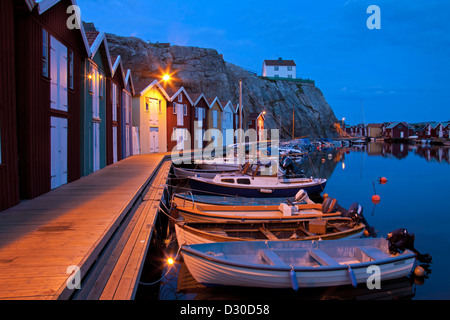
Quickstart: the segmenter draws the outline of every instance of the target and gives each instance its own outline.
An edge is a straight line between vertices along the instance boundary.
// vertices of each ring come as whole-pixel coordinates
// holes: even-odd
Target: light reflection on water
[[[404,228],[416,235],[415,247],[422,253],[430,253],[434,259],[429,269],[430,275],[422,282],[415,282],[405,278],[383,284],[381,291],[376,292],[363,288],[356,289],[345,287],[307,290],[297,294],[291,290],[266,290],[247,288],[207,288],[195,282],[183,264],[167,275],[159,289],[158,299],[163,300],[244,300],[248,297],[297,300],[306,299],[367,299],[390,298],[395,299],[410,298],[418,300],[429,299],[450,299],[450,283],[447,274],[449,240],[448,229],[450,222],[450,211],[448,207],[450,170],[450,148],[399,144],[369,143],[371,144],[347,148],[323,150],[312,153],[309,158],[304,160],[301,165],[306,174],[329,179],[325,192],[338,200],[340,205],[347,208],[356,201],[364,207],[364,214],[369,223],[383,237],[395,229]],[[381,198],[381,203],[375,206],[370,200],[375,191]],[[381,177],[386,177],[389,181],[384,186],[376,181]]]

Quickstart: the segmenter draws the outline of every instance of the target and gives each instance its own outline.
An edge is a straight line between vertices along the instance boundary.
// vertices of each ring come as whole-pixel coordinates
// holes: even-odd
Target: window
[[[147,113],[149,110],[149,104],[147,100],[145,110]]]
[[[286,76],[290,79],[292,79],[292,75],[290,75]]]
[[[48,32],[44,29],[43,28],[42,38],[43,36],[42,43],[42,75],[46,77],[49,77],[49,37]]]
[[[183,112],[184,116],[187,116],[187,106],[185,103],[183,106]]]
[[[176,115],[177,113],[177,103],[173,103],[173,114]]]
[[[162,101],[161,100],[157,101],[159,102],[159,113],[162,114]]]
[[[246,185],[250,185],[250,180],[248,179],[237,179],[237,183],[240,184]]]
[[[279,71],[279,66],[275,66],[274,69],[275,71]]]
[[[213,110],[213,127],[217,127],[218,123],[218,112],[217,110]]]
[[[102,74],[100,74],[99,77],[99,98],[102,99],[103,99],[104,95],[104,90],[105,88],[104,83],[105,85],[105,80]]]
[[[226,183],[234,183],[234,179],[221,179],[221,182]]]
[[[287,69],[288,71],[292,71],[293,70],[292,66],[288,66]]]
[[[93,67],[91,67],[91,70],[89,76],[88,74],[89,82],[89,91],[92,95],[93,92],[93,90],[94,76],[95,72]]]
[[[183,102],[183,98],[181,93],[179,96],[178,94],[178,102],[181,103]]]
[[[279,78],[279,75],[274,75],[275,78]]]
[[[69,87],[70,89],[74,89],[74,55],[72,51],[70,51],[69,54],[69,71],[68,69],[69,75]]]

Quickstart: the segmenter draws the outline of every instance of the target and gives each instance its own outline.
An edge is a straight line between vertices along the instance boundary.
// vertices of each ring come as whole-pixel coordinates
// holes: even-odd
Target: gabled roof
[[[232,112],[235,113],[236,113],[235,109],[231,101],[222,101],[221,103],[223,107],[223,110],[227,109],[229,107]]]
[[[210,110],[215,103],[216,103],[221,107],[219,108],[223,111],[224,109],[218,97],[214,97],[216,98],[209,98],[207,99],[209,104]]]
[[[45,12],[55,5],[61,1],[62,0],[25,0],[25,2],[31,12],[35,7],[37,7],[37,11],[39,15],[43,14]],[[86,51],[85,52],[89,58],[91,55],[90,50],[90,46],[87,40],[83,24],[81,21],[79,21],[81,34],[84,45]],[[75,0],[71,0],[72,5],[76,6],[77,4]]]
[[[281,58],[277,60],[264,60],[265,65],[268,66],[296,66],[296,62],[295,64],[294,60],[282,60]]]
[[[131,95],[135,95],[135,91],[134,82],[132,78],[131,70],[129,69],[128,68],[125,78],[125,84],[130,83]]]
[[[390,126],[387,126],[387,129],[391,129],[401,124],[407,127],[409,127],[409,125],[405,122],[392,122],[388,125]]]
[[[99,32],[94,40],[91,45],[90,50],[91,53],[90,58],[93,59],[97,53],[101,46],[103,44],[105,48],[105,52],[107,57],[107,62],[110,74],[112,75],[113,73],[113,67],[111,62],[111,58],[107,41],[105,32]]]
[[[121,75],[122,80],[125,87],[127,81],[126,80],[125,74],[121,57],[120,55],[116,56],[111,55],[112,73],[112,77],[116,77],[115,76],[118,71]]]
[[[167,101],[171,101],[171,95],[170,97],[164,88],[161,84],[159,80],[155,79],[150,79],[147,81],[151,81],[150,83],[146,81],[147,85],[143,85],[144,82],[142,81],[137,84],[136,89],[135,95],[141,95],[139,96],[145,95],[148,91],[152,89],[156,86],[160,91],[166,99]]]
[[[175,99],[179,94],[184,93],[188,99],[191,105],[194,105],[192,100],[188,93],[185,89],[184,87],[164,87],[164,88],[169,96],[171,97],[169,101],[172,102],[175,100]]]
[[[237,103],[235,109],[235,113],[239,114],[240,112],[240,108],[241,110],[239,103]],[[245,108],[242,108],[242,112],[244,115],[245,111]]]
[[[439,122],[430,122],[426,124],[428,125],[426,126],[430,125],[431,127],[431,128],[435,129],[436,128],[440,125],[443,125]]]
[[[256,112],[254,113],[249,114],[248,119],[251,120],[255,120],[261,117],[264,119],[265,119],[264,114],[264,112],[259,112],[261,113]]]
[[[191,98],[193,102],[193,106],[197,106],[197,105],[200,101],[202,98],[205,101],[207,106],[210,107],[208,100],[204,94],[205,93],[190,93],[189,95]]]

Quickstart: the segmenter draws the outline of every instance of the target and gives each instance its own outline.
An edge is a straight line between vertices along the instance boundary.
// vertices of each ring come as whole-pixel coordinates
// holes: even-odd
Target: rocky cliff
[[[121,55],[125,68],[132,70],[133,80],[137,87],[144,87],[150,83],[150,79],[157,78],[167,69],[176,72],[175,76],[179,81],[178,85],[184,86],[189,92],[198,93],[202,92],[208,97],[218,97],[222,100],[230,100],[236,105],[239,100],[239,80],[243,79],[243,103],[246,114],[263,111],[267,111],[266,122],[266,128],[279,128],[281,122],[282,127],[281,134],[282,138],[291,138],[292,132],[293,107],[295,111],[295,137],[309,136],[310,138],[327,137],[333,137],[337,135],[334,125],[337,120],[321,91],[314,84],[264,79],[233,64],[226,62],[216,50],[193,47],[172,46],[168,44],[148,43],[140,39],[131,37],[124,37],[108,34],[107,38],[110,51],[112,55]]]

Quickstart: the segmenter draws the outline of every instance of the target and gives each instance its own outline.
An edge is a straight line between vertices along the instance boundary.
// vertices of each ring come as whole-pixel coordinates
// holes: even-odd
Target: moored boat
[[[287,241],[324,240],[349,239],[355,239],[360,238],[363,234],[365,227],[360,221],[342,217],[335,218],[317,219],[312,220],[308,219],[294,222],[277,222],[245,223],[241,222],[231,223],[191,223],[181,220],[175,222],[175,229],[179,245],[188,245],[204,243],[236,241],[280,240]]]
[[[180,249],[185,263],[189,271],[198,283],[206,285],[276,288],[287,288],[322,287],[348,285],[356,286],[367,282],[374,269],[383,281],[405,277],[410,274],[415,264],[416,256],[411,250],[405,250],[401,253],[390,254],[388,240],[381,238],[369,238],[367,239],[311,241],[250,241],[224,242],[190,245],[183,245]]]
[[[260,198],[261,197],[294,197],[300,189],[304,189],[310,196],[313,196],[322,193],[325,188],[327,180],[318,178],[290,178],[267,176],[250,176],[246,174],[237,173],[235,174],[224,174],[216,175],[214,178],[190,177],[189,182],[191,187],[191,191],[196,194],[208,194],[225,195]]]
[[[309,219],[341,216],[342,212],[337,210],[338,206],[336,200],[332,198],[327,198],[322,204],[318,203],[288,203],[284,202],[277,205],[261,205],[257,206],[251,205],[219,205],[197,204],[192,203],[190,206],[174,206],[173,211],[178,211],[171,215],[176,217],[180,215],[187,221],[191,223],[194,222],[261,222],[284,221],[295,221]]]

